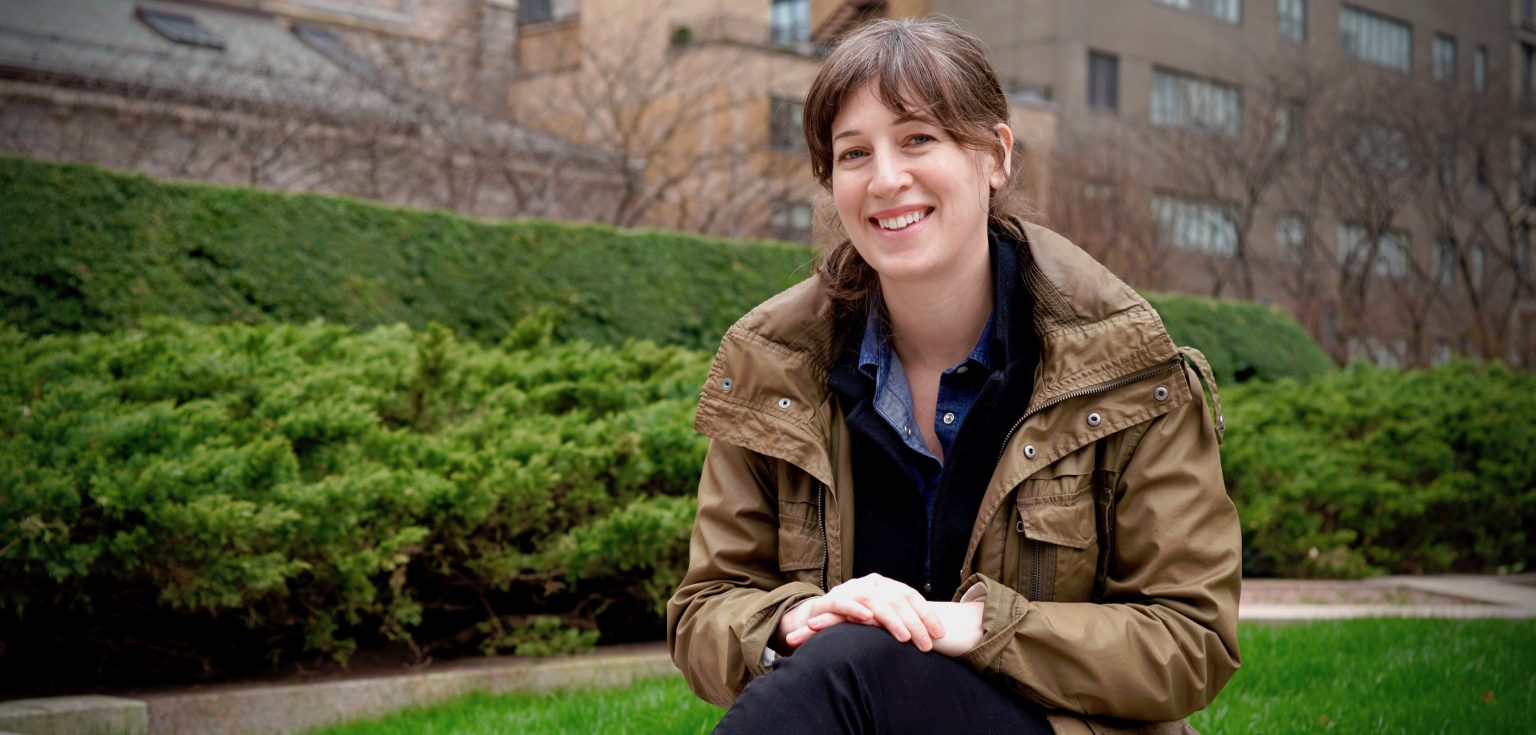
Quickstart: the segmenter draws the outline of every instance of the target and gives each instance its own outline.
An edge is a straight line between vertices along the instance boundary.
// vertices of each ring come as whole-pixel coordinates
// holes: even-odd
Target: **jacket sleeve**
[[[689,569],[667,607],[669,651],[697,697],[727,707],[753,677],[765,672],[760,661],[782,614],[797,601],[822,593],[814,584],[787,581],[778,566],[778,507],[770,460],[744,449],[714,439],[707,452],[698,493],[698,510],[691,538]]]
[[[976,574],[961,589],[980,583],[986,585],[982,642],[965,656],[979,670],[1001,673],[1021,694],[1048,706],[1081,713],[1147,721],[1178,720],[1208,705],[1239,666],[1236,628],[1241,569],[1240,530],[1235,509],[1225,491],[1214,430],[1197,377],[1185,370],[1195,399],[1151,422],[1118,479],[1113,551],[1102,603],[1035,602],[993,579]]]

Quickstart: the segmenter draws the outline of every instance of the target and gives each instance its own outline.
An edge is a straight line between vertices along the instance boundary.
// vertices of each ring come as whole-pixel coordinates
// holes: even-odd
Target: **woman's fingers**
[[[828,594],[817,599],[811,604],[810,609],[811,616],[826,614],[835,614],[854,622],[866,622],[874,618],[874,613],[866,604],[855,598],[832,594]]]
[[[937,639],[944,637],[945,631],[941,618],[934,605],[915,590],[910,590],[907,599],[919,617],[930,638]]]
[[[923,620],[911,603],[904,596],[888,601],[882,601],[872,604],[876,617],[885,628],[899,641],[913,643],[919,650],[927,651],[932,649],[932,639]]]
[[[903,583],[874,573],[839,585],[820,597],[812,598],[794,608],[781,622],[784,643],[793,649],[802,644],[817,632],[841,623],[849,622],[881,627],[900,642],[910,642],[920,650],[929,651],[934,648],[934,641],[945,634],[943,623],[933,605],[914,589]]]

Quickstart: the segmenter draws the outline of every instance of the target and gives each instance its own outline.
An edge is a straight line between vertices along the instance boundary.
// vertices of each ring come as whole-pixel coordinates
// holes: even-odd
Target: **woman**
[[[668,607],[672,657],[699,697],[730,708],[719,732],[1082,732],[1151,722],[1179,732],[1182,718],[1208,704],[1235,670],[1240,537],[1235,510],[1224,492],[1217,450],[1221,422],[1207,410],[1200,382],[1204,360],[1174,347],[1155,312],[1138,295],[1061,236],[1016,218],[1007,103],[978,41],[944,21],[875,21],[852,34],[831,54],[808,93],[804,125],[815,176],[830,190],[845,239],[826,253],[816,275],[747,313],[724,337],[701,398],[696,427],[712,439],[702,476],[688,572]]]

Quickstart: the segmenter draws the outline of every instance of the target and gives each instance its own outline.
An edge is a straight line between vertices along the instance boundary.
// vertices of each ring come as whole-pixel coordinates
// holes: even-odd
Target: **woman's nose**
[[[876,157],[872,178],[869,185],[869,193],[878,198],[889,198],[899,193],[911,183],[911,174],[898,156],[888,155],[880,155]]]

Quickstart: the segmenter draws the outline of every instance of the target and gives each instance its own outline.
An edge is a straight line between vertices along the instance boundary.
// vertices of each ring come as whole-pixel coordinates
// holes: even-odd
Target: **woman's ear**
[[[1000,161],[993,160],[1000,165],[995,166],[988,176],[988,181],[991,189],[996,190],[1002,188],[1008,181],[1011,170],[1011,157],[1014,139],[1011,129],[1006,123],[998,123],[995,127],[1002,153]]]

